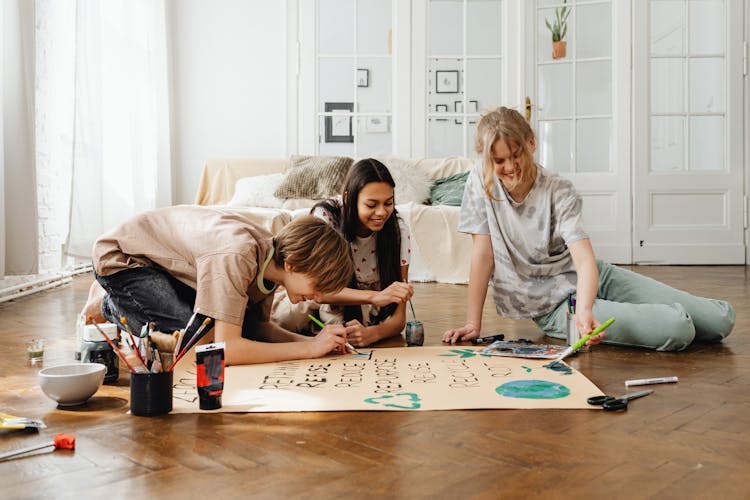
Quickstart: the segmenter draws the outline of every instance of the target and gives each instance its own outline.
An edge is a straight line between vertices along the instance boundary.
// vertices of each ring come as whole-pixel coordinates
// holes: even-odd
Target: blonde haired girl
[[[485,114],[477,125],[476,148],[483,161],[471,170],[464,192],[458,230],[472,235],[473,242],[466,326],[444,332],[443,341],[453,343],[478,337],[481,331],[482,311],[489,283],[492,288],[497,312],[506,317],[517,319],[530,318],[548,335],[565,339],[567,299],[573,295],[576,300],[576,323],[581,335],[586,335],[599,325],[599,318],[615,317],[616,321],[606,332],[591,339],[588,344],[606,343],[644,347],[667,351],[685,349],[694,339],[712,342],[719,342],[731,332],[735,319],[734,307],[724,301],[696,297],[651,279],[595,259],[593,248],[583,226],[581,200],[571,182],[537,165],[533,160],[536,144],[533,130],[517,111],[502,106]]]

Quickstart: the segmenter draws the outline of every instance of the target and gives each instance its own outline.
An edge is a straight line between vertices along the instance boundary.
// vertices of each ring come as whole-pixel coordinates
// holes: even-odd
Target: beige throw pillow
[[[352,158],[344,157],[306,156],[292,156],[290,160],[290,167],[283,182],[273,194],[278,198],[292,198],[325,199],[341,193],[344,179],[353,162]]]

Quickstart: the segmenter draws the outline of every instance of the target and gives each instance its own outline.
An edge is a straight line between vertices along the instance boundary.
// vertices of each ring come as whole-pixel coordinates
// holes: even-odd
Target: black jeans
[[[124,270],[108,276],[94,275],[107,293],[102,302],[102,315],[109,321],[116,324],[121,324],[120,318],[125,317],[130,328],[134,334],[138,335],[142,327],[149,322],[154,322],[156,330],[168,333],[184,328],[193,312],[197,292],[191,287],[181,282],[162,269],[146,266]],[[252,338],[251,332],[255,323],[251,313],[251,308],[247,308],[243,325],[243,337]],[[183,339],[183,347],[200,326],[206,317],[199,313]],[[213,320],[207,327],[206,334],[213,326]]]

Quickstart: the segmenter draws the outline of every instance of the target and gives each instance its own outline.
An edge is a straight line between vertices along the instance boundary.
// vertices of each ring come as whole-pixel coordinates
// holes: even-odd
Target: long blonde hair
[[[483,161],[483,182],[485,192],[490,199],[497,200],[493,193],[495,172],[492,151],[493,145],[499,140],[504,141],[513,152],[515,146],[520,148],[521,166],[521,177],[519,182],[534,180],[536,176],[536,170],[531,143],[535,136],[533,131],[528,123],[518,111],[505,107],[500,107],[489,111],[482,116],[477,126],[475,137],[475,150],[481,157]]]

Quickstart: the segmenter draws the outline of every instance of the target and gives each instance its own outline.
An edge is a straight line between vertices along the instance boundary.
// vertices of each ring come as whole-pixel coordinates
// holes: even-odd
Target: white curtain
[[[0,87],[0,278],[5,274],[31,274],[37,271],[37,258],[36,197],[33,147],[34,141],[34,3],[23,0],[1,0],[0,5]]]
[[[131,216],[148,209],[171,204],[171,184],[169,142],[168,68],[164,0],[77,0],[75,17],[74,84],[74,102],[72,130],[72,173],[69,229],[65,250],[68,255],[90,257],[93,242],[101,234]]]

